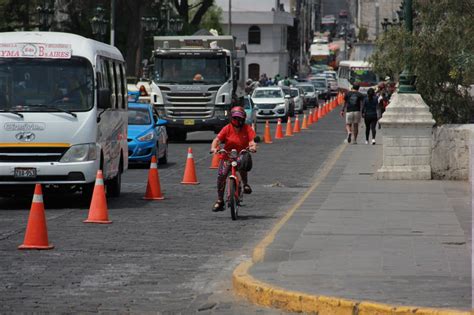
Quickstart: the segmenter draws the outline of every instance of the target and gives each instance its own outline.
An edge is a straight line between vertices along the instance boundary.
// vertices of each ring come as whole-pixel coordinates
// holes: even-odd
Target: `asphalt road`
[[[109,225],[87,225],[81,222],[88,216],[88,202],[80,201],[80,195],[45,195],[45,204],[49,238],[55,249],[47,251],[19,251],[16,247],[22,243],[32,196],[14,199],[0,199],[0,313],[19,312],[82,312],[138,313],[157,312],[174,314],[181,313],[278,314],[272,310],[259,309],[234,298],[231,289],[231,275],[234,268],[241,260],[249,256],[253,247],[277,221],[296,197],[308,187],[310,180],[332,150],[344,140],[343,120],[332,113],[310,129],[289,139],[275,140],[273,144],[260,144],[258,153],[254,155],[254,168],[249,176],[254,192],[245,198],[245,207],[241,209],[241,220],[232,222],[229,211],[213,213],[211,207],[216,197],[216,171],[209,169],[211,158],[208,152],[214,134],[206,132],[192,133],[186,143],[171,143],[169,149],[169,164],[159,169],[163,194],[166,199],[162,201],[143,201],[148,171],[147,167],[129,169],[124,177],[122,197],[108,200],[109,216],[113,223]],[[181,185],[188,146],[193,148],[199,185],[193,186]],[[259,123],[260,133],[265,126]]]

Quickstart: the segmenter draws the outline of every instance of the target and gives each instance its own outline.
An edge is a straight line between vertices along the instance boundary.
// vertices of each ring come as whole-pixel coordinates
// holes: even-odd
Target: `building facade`
[[[263,73],[272,78],[276,75],[285,76],[289,74],[290,58],[287,47],[288,35],[288,27],[293,26],[294,20],[293,15],[289,13],[290,9],[290,1],[277,1],[270,3],[270,1],[261,1],[240,0],[234,2],[236,6],[232,6],[231,13],[231,33],[236,39],[237,44],[245,43],[247,47],[247,52],[245,64],[245,76],[257,81]],[[224,10],[222,24],[224,30],[228,30],[229,19],[228,0],[217,0],[215,4],[219,6]]]

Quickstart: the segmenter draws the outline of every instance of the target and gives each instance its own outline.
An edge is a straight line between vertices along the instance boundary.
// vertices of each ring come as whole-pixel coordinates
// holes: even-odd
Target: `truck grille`
[[[182,119],[188,118],[193,119],[204,119],[213,117],[215,102],[215,92],[194,93],[168,92],[163,92],[165,101],[166,117]]]
[[[5,147],[0,149],[0,162],[55,162],[59,161],[68,148],[66,147],[62,147],[58,148],[54,147]]]

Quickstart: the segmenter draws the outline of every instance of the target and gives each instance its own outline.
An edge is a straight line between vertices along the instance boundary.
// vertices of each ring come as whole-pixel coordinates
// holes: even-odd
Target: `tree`
[[[446,0],[423,0],[415,3],[416,15],[414,21],[415,29],[412,34],[399,27],[392,27],[377,40],[376,49],[371,59],[376,71],[383,76],[388,75],[396,78],[406,64],[412,70],[417,77],[416,88],[430,108],[435,119],[438,124],[451,123],[467,123],[473,114],[474,100],[468,95],[468,87],[474,83],[474,25],[471,21],[474,17],[474,6],[471,1],[465,0],[454,1]]]
[[[222,24],[222,14],[223,10],[219,7],[215,6],[211,6],[203,17],[199,27],[208,30],[213,29],[217,30],[219,34],[223,34]]]
[[[212,7],[214,3],[214,0],[173,0],[174,5],[180,16],[183,20],[184,24],[184,31],[187,33],[194,33],[198,29],[201,22],[208,9]]]

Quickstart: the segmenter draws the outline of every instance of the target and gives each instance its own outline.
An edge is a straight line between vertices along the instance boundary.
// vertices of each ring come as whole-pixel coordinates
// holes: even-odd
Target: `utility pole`
[[[232,14],[232,0],[229,0],[228,18],[229,22],[228,27],[228,34],[231,35],[232,35],[232,18],[231,20]]]
[[[115,11],[116,7],[115,4],[115,0],[111,0],[111,8],[110,27],[110,45],[114,46],[115,32]]]
[[[375,3],[375,34],[377,39],[379,35],[380,15],[380,12],[379,3],[377,0]]]

